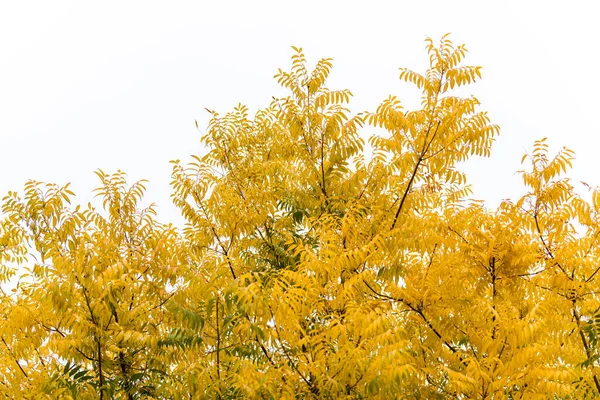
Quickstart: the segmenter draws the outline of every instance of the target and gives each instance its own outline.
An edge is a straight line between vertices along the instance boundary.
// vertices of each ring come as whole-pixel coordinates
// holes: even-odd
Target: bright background
[[[455,44],[466,43],[470,52],[466,63],[484,66],[484,79],[467,90],[481,100],[483,107],[502,129],[490,159],[470,161],[466,167],[477,199],[485,199],[492,208],[502,199],[521,195],[520,158],[536,139],[546,136],[554,150],[566,145],[576,151],[577,159],[572,180],[600,184],[600,153],[599,72],[600,6],[594,1],[495,1],[255,1],[18,1],[0,0],[0,196],[11,190],[21,190],[27,179],[60,183],[71,182],[80,202],[87,204],[98,181],[92,171],[100,168],[107,172],[125,170],[131,180],[150,179],[146,198],[157,203],[161,221],[181,221],[170,200],[170,159],[183,159],[202,151],[194,119],[205,129],[208,119],[204,106],[224,114],[240,102],[255,110],[268,104],[272,96],[281,93],[273,77],[278,68],[289,68],[292,45],[303,47],[311,63],[322,57],[334,57],[334,69],[328,87],[351,89],[355,95],[352,110],[373,110],[388,94],[396,94],[409,106],[418,104],[419,92],[398,80],[398,68],[404,66],[421,71],[428,64],[423,42],[427,35],[436,40],[449,31]]]

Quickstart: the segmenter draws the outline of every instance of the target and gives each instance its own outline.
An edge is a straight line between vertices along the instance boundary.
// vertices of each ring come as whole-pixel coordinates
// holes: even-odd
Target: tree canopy
[[[97,172],[101,205],[75,205],[70,187],[29,181],[22,192],[9,192],[3,201],[0,225],[0,392],[5,398],[62,399],[320,398],[325,399],[545,398],[576,399],[599,397],[600,320],[599,279],[600,190],[590,187],[591,197],[577,194],[566,175],[574,156],[568,148],[551,156],[544,138],[523,159],[524,196],[491,209],[473,199],[461,164],[471,156],[488,156],[498,130],[475,97],[459,96],[456,89],[479,80],[481,68],[463,64],[467,49],[444,36],[439,43],[426,39],[429,68],[422,73],[400,68],[399,78],[421,91],[421,108],[407,111],[396,96],[387,97],[374,111],[350,112],[351,91],[326,88],[333,60],[322,59],[310,70],[301,48],[293,48],[290,70],[279,70],[274,79],[289,92],[252,116],[242,104],[223,116],[210,110],[211,120],[201,139],[203,151],[186,162],[172,161],[172,200],[187,221],[182,229],[158,221],[153,206],[142,208],[145,181],[128,184],[124,173]]]

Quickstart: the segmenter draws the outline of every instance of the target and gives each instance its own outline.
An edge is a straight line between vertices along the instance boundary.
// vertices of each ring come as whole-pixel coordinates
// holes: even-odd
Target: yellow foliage
[[[472,156],[488,156],[498,130],[475,97],[459,97],[454,89],[481,79],[481,67],[463,65],[467,50],[444,36],[438,44],[426,39],[430,67],[422,73],[401,68],[400,78],[421,91],[421,108],[407,111],[395,95],[384,100],[374,111],[352,114],[347,107],[353,93],[326,88],[333,60],[324,58],[310,71],[301,48],[294,48],[290,71],[279,70],[274,79],[290,93],[252,116],[242,104],[223,116],[214,111],[202,141],[206,151],[187,162],[173,161],[172,200],[187,221],[182,230],[156,221],[153,207],[140,208],[145,181],[127,185],[125,173],[97,172],[102,209],[70,205],[74,194],[67,187],[28,181],[22,195],[10,191],[4,201],[0,232],[1,315],[0,392],[11,398],[133,399],[246,398],[403,398],[410,399],[457,398],[595,398],[600,396],[599,370],[600,306],[598,299],[600,191],[593,189],[590,203],[575,193],[565,174],[571,166],[574,152],[566,148],[551,158],[545,139],[536,142],[532,153],[524,157],[532,166],[521,174],[528,193],[514,202],[506,201],[493,211],[469,199],[470,191],[460,163]]]

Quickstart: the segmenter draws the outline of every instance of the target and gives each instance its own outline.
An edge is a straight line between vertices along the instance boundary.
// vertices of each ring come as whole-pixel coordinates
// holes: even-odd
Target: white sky
[[[516,198],[523,191],[520,178],[516,175],[524,149],[530,150],[535,139],[547,136],[554,149],[564,145],[576,150],[577,159],[572,178],[600,185],[598,147],[600,143],[598,55],[600,5],[595,2],[473,1],[235,1],[0,1],[0,196],[11,190],[21,190],[27,179],[71,184],[83,204],[92,199],[91,190],[99,184],[93,172],[100,167],[107,172],[126,170],[131,180],[150,179],[146,199],[157,202],[160,221],[181,221],[170,200],[170,159],[186,159],[202,150],[193,119],[205,128],[208,118],[205,107],[224,113],[240,102],[255,110],[268,104],[272,96],[281,93],[273,77],[278,67],[289,68],[292,45],[303,47],[310,61],[333,56],[335,65],[328,87],[351,89],[355,95],[353,110],[373,109],[389,94],[397,94],[408,105],[418,104],[419,92],[397,80],[400,66],[421,70],[428,64],[423,41],[427,35],[435,39],[450,31],[455,44],[466,43],[470,52],[466,63],[484,66],[483,80],[470,88],[502,129],[491,158],[468,163],[468,174],[476,196],[495,206],[504,197]]]

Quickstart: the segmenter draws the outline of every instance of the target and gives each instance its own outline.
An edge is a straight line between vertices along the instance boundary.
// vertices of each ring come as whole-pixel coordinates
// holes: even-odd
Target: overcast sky
[[[428,36],[437,39],[449,31],[455,44],[466,43],[469,50],[468,64],[483,65],[483,80],[470,88],[502,130],[490,158],[469,163],[467,167],[475,198],[485,199],[492,208],[504,197],[515,198],[524,191],[516,171],[521,168],[520,158],[536,139],[546,136],[555,150],[565,145],[575,150],[577,159],[572,178],[600,185],[599,67],[600,9],[596,2],[472,1],[228,1],[0,1],[0,193],[3,197],[8,190],[20,190],[28,179],[60,183],[71,182],[80,202],[87,203],[98,182],[92,171],[100,168],[107,172],[126,170],[131,181],[149,179],[147,198],[157,203],[161,221],[181,221],[170,200],[170,159],[185,159],[202,151],[194,120],[203,128],[209,119],[204,106],[224,114],[241,101],[254,111],[269,104],[272,95],[281,93],[272,77],[279,67],[288,68],[292,45],[303,47],[310,62],[323,57],[334,57],[334,69],[328,87],[350,89],[354,94],[353,110],[374,109],[389,94],[398,95],[407,106],[418,104],[419,92],[397,79],[400,66],[421,70],[428,64],[423,41]]]

